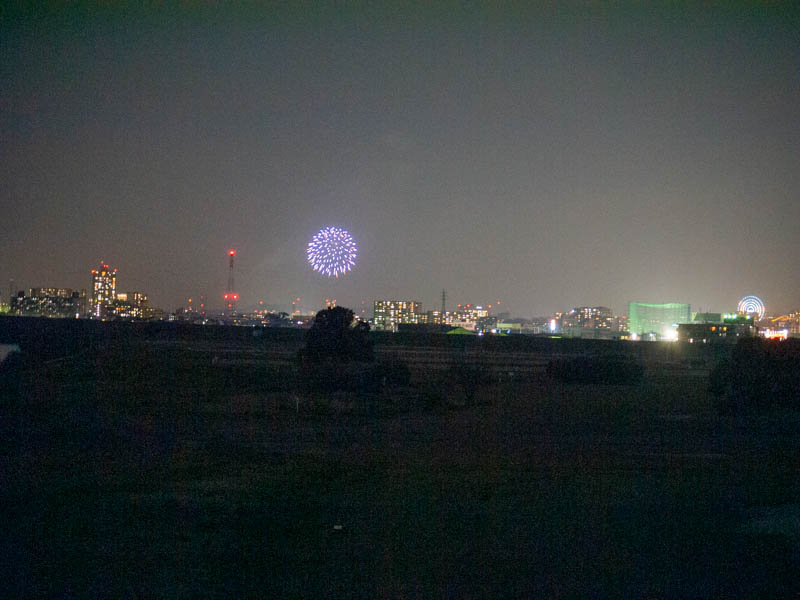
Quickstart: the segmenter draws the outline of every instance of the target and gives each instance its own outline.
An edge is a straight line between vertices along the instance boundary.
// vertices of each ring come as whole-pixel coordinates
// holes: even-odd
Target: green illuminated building
[[[674,303],[655,304],[639,302],[629,302],[628,321],[629,332],[639,335],[654,333],[658,336],[669,337],[675,332],[675,325],[682,323],[687,323],[691,321],[690,304]]]

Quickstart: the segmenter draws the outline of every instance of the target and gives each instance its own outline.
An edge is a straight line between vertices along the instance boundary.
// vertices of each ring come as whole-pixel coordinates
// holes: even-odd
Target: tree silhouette
[[[326,362],[371,362],[374,357],[371,341],[368,334],[370,328],[368,324],[356,319],[352,310],[338,306],[320,310],[316,315],[312,325],[305,337],[305,348],[300,352],[304,362],[315,364]]]

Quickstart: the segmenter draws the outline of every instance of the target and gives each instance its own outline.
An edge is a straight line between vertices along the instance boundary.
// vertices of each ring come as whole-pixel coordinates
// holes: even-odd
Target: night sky
[[[262,301],[285,309],[299,295],[307,309],[318,309],[326,296],[352,308],[379,298],[417,299],[435,309],[446,287],[451,310],[457,302],[501,303],[516,316],[542,315],[580,305],[604,305],[624,314],[629,300],[689,302],[694,310],[731,310],[743,294],[760,294],[772,314],[800,307],[800,15],[797,3],[690,3],[654,8],[648,4],[549,4],[533,9],[512,2],[497,10],[474,2],[392,10],[376,7],[219,9],[3,8],[0,26],[0,288],[5,299],[10,277],[20,289],[35,286],[89,287],[89,271],[102,259],[120,269],[118,289],[146,291],[155,305],[172,311],[190,296],[208,295],[210,305],[222,307],[229,247],[239,250],[236,280],[245,307]],[[360,246],[356,269],[337,281],[316,274],[306,263],[305,246],[316,231],[330,224],[348,229]]]

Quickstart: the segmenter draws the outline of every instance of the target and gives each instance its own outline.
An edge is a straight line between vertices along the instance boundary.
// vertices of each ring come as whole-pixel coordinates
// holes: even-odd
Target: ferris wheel
[[[765,304],[758,296],[752,295],[747,295],[740,300],[738,304],[738,311],[741,313],[756,315],[757,320],[761,320],[765,314]]]

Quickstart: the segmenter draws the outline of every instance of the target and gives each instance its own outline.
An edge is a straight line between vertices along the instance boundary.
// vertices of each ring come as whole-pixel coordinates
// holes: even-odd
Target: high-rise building
[[[10,307],[10,313],[19,316],[70,318],[76,318],[84,315],[85,307],[85,292],[81,293],[67,288],[31,288],[27,296],[21,290],[12,300]]]
[[[676,303],[657,304],[638,302],[629,302],[628,326],[631,333],[639,336],[648,335],[658,338],[674,339],[677,335],[677,324],[691,322],[690,304]]]
[[[475,330],[480,333],[485,333],[495,331],[497,330],[498,322],[498,318],[495,316],[483,316],[476,319],[476,325]]]
[[[444,325],[449,324],[452,320],[452,314],[449,312],[444,312],[437,310],[425,312],[424,318],[419,322],[429,325]]]
[[[99,269],[94,269],[91,271],[92,277],[92,281],[89,311],[90,318],[99,319],[104,318],[104,308],[111,306],[116,298],[116,283],[117,269],[110,268],[109,265],[101,261],[101,265]]]
[[[601,306],[596,307],[584,306],[574,308],[564,316],[564,326],[571,328],[600,329],[605,329],[609,330],[613,329],[614,321],[613,312],[609,308]]]
[[[148,298],[145,294],[138,292],[121,292],[116,294],[115,300],[102,311],[104,318],[115,319],[144,319],[149,318]]]
[[[473,322],[480,318],[489,316],[489,309],[479,305],[465,304],[467,305],[458,305],[457,309],[455,312],[456,318],[460,320],[469,321]]]
[[[30,296],[55,297],[68,298],[72,297],[73,290],[68,288],[45,288],[30,288],[29,292]]]
[[[615,336],[617,329],[616,320],[611,309],[603,306],[580,306],[560,315],[558,326],[558,331],[565,336],[598,339],[609,339]]]
[[[396,332],[398,324],[419,324],[425,321],[425,315],[422,308],[422,303],[418,301],[402,300],[375,300],[373,308],[373,325],[375,330],[382,331],[391,331]]]
[[[459,304],[447,323],[455,327],[460,327],[472,331],[476,331],[478,320],[489,316],[489,309],[479,305],[465,304],[466,305]]]

